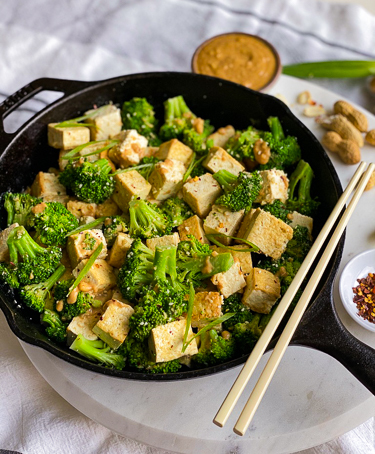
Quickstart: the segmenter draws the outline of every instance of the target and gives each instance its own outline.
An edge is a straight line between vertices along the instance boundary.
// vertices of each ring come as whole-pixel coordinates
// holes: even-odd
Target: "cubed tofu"
[[[106,261],[101,259],[97,259],[92,266],[81,282],[79,288],[83,291],[95,294],[99,294],[103,293],[116,286],[116,277],[113,271],[113,268]],[[87,259],[83,259],[85,260],[80,261],[76,268],[73,270],[73,274],[75,278],[76,278],[87,262]]]
[[[228,126],[220,128],[216,131],[210,135],[208,136],[207,140],[213,140],[213,142],[214,146],[219,147],[224,147],[230,138],[234,136],[235,134],[235,130],[233,126],[229,125]]]
[[[174,234],[148,239],[147,238],[146,242],[147,247],[154,251],[157,247],[162,247],[177,246],[180,240],[179,234],[176,232],[172,233]]]
[[[209,323],[208,319],[215,319],[221,316],[222,314],[221,308],[223,303],[223,296],[218,292],[206,292],[199,292],[195,293],[191,324],[193,328],[197,328],[200,329]]]
[[[240,238],[244,238],[244,234],[245,235],[252,216],[255,212],[256,211],[255,209],[251,209],[248,213],[245,214],[242,221],[239,229],[236,235],[236,236]]]
[[[69,236],[67,242],[67,249],[71,263],[72,267],[75,268],[81,260],[89,258],[100,244],[104,245],[97,259],[105,259],[107,256],[107,246],[105,238],[102,231],[98,229],[92,229],[90,230],[84,230],[76,234]]]
[[[212,283],[217,286],[221,294],[226,298],[235,293],[239,291],[246,286],[246,282],[238,259],[234,259],[234,263],[230,269],[224,272],[216,274],[211,278]]]
[[[262,187],[256,199],[255,198],[255,203],[266,204],[272,204],[276,200],[286,201],[288,196],[288,191],[289,181],[286,174],[282,170],[272,169],[271,170],[259,171],[263,181],[262,183]]]
[[[122,211],[128,211],[129,203],[134,195],[135,196],[141,199],[146,199],[151,190],[151,186],[145,178],[135,170],[130,171],[118,174],[114,178],[116,183],[114,192],[112,198]]]
[[[110,198],[104,202],[100,204],[97,205],[96,210],[95,216],[98,218],[100,217],[104,217],[113,216],[121,214],[121,211],[117,204]]]
[[[118,287],[113,288],[112,299],[115,299],[123,303],[128,305],[133,306],[133,304],[129,302],[126,298],[123,297],[121,292]]]
[[[71,150],[60,150],[59,154],[58,165],[59,163],[59,168],[62,172],[70,161],[68,159],[64,159],[64,156]]]
[[[98,336],[91,330],[96,324],[99,320],[102,314],[102,308],[90,308],[88,311],[72,319],[67,328],[67,343],[69,347],[80,333],[88,340],[97,340]]]
[[[152,329],[149,339],[149,348],[153,359],[156,363],[169,361],[188,355],[193,355],[198,353],[196,339],[192,340],[184,352],[182,352],[183,342],[186,326],[186,318],[166,324],[158,326]],[[188,342],[194,335],[190,326],[189,329],[187,338]]]
[[[235,236],[236,233],[240,225],[244,215],[244,210],[242,210],[235,212],[230,211],[227,207],[219,205],[213,205],[212,209],[204,221],[203,225],[206,234],[225,234],[216,238],[221,242],[226,245],[230,245],[232,240],[225,235],[231,236]]]
[[[54,127],[59,123],[50,123],[48,126],[48,142],[49,146],[57,149],[68,150],[73,149],[78,146],[86,143],[90,141],[90,129],[87,127],[74,127],[58,128]]]
[[[100,319],[92,329],[92,330],[99,338],[113,349],[117,349],[125,340],[130,330],[129,324],[129,320],[134,311],[134,309],[129,305],[123,303],[115,299],[108,300],[103,308],[104,312],[100,318]]]
[[[19,227],[19,223],[14,223],[0,232],[0,262],[8,261],[9,259],[9,251],[7,243],[8,238],[10,234],[14,228]]]
[[[293,228],[297,227],[298,226],[306,227],[307,228],[310,235],[311,236],[313,228],[313,218],[301,214],[296,211],[292,211],[294,212],[288,214],[288,219],[291,221],[289,225]]]
[[[196,215],[195,215],[182,222],[178,227],[179,236],[181,241],[185,241],[189,240],[188,235],[192,235],[199,241],[203,244],[210,244],[205,234],[203,226],[203,221]]]
[[[81,216],[83,217],[79,218],[79,225],[82,226],[90,223],[95,221],[95,218],[92,216]],[[104,224],[100,224],[96,227],[100,229],[101,229],[103,225]]]
[[[89,118],[84,121],[89,124],[93,124],[95,127],[90,128],[92,141],[99,140],[105,140],[114,136],[120,133],[122,126],[121,112],[119,108],[111,104],[109,104],[98,109],[93,109],[86,112],[85,111],[85,115],[89,115],[94,114]]]
[[[186,182],[183,187],[183,198],[189,205],[196,214],[202,218],[206,217],[210,211],[212,206],[217,198],[221,195],[221,189],[219,184],[209,172],[201,176],[193,178]]]
[[[73,215],[79,219],[82,217],[87,216],[95,217],[96,213],[97,205],[94,203],[89,203],[83,202],[76,200],[69,200],[67,204],[67,208]]]
[[[54,173],[39,172],[36,177],[31,187],[31,195],[38,197],[43,197],[51,195],[66,195],[66,189],[59,181],[58,177]]]
[[[66,207],[70,199],[70,196],[66,195],[64,195],[48,194],[50,195],[42,196],[43,202],[58,202],[65,206]]]
[[[230,252],[234,259],[238,259],[240,263],[241,269],[244,274],[249,274],[253,270],[251,252],[247,251],[239,251],[239,249],[249,249],[249,246],[245,245],[236,245],[235,248],[237,250],[223,248],[214,245],[209,248],[219,254],[224,253]]]
[[[287,244],[293,237],[293,228],[269,213],[257,208],[246,225],[242,230],[242,225],[237,236],[257,245],[262,253],[275,259],[278,259],[282,255],[286,248]]]
[[[111,160],[123,168],[138,164],[142,158],[146,155],[146,149],[148,141],[145,137],[140,135],[136,130],[124,130],[114,137],[115,139],[120,141],[114,147],[109,150],[109,156]]]
[[[245,167],[222,148],[216,146],[211,148],[206,158],[202,164],[206,169],[213,173],[215,173],[221,170],[226,170],[230,172],[235,175],[238,175],[240,172],[245,170]]]
[[[254,311],[259,313],[268,314],[280,296],[280,283],[279,278],[268,271],[255,267],[252,273],[249,274],[246,279],[246,288],[243,295],[242,301],[245,306]]]
[[[170,197],[174,197],[182,185],[182,180],[186,170],[184,164],[180,161],[173,159],[166,159],[165,161],[161,161],[157,163],[149,178],[149,182],[152,186],[151,194],[157,200],[163,201]]]
[[[181,162],[186,166],[191,159],[193,154],[193,150],[189,147],[185,145],[177,139],[172,139],[172,140],[162,143],[159,148],[155,155],[157,158],[162,160],[169,159],[177,160]]]
[[[108,260],[107,260],[110,265],[116,268],[121,268],[125,260],[126,255],[131,246],[132,242],[134,241],[128,234],[120,232],[117,236],[113,245],[109,253]]]

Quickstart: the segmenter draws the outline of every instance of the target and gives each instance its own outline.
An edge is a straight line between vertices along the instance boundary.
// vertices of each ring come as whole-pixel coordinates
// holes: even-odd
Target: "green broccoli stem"
[[[8,193],[5,197],[4,203],[4,207],[7,212],[7,225],[10,226],[13,222],[15,215],[15,210],[14,203],[9,194]],[[20,223],[20,222],[18,223],[22,225],[25,223]]]
[[[216,256],[200,256],[184,262],[179,263],[179,269],[186,271],[192,271],[199,270],[201,273],[201,279],[205,279],[211,277],[216,274],[227,271],[233,265],[234,261],[231,253],[223,253]]]
[[[52,288],[55,284],[63,275],[65,271],[65,266],[61,264],[51,276],[44,282],[36,285],[46,289],[46,291],[48,291],[52,289]]]
[[[171,121],[177,118],[181,118],[185,113],[189,113],[192,117],[196,117],[195,116],[188,107],[182,95],[167,99],[164,104],[165,108],[165,121]]]
[[[237,176],[226,170],[220,170],[214,174],[213,175],[213,176],[223,189],[225,193],[229,192],[233,190],[233,186],[236,182],[238,178]]]
[[[273,136],[276,140],[283,140],[285,137],[283,129],[278,117],[269,117],[267,120],[269,126]]]
[[[170,246],[168,247],[157,247],[155,251],[154,266],[154,279],[162,281],[168,280],[168,276],[169,276],[171,283],[174,288],[179,289],[180,287],[178,280],[177,271],[177,262],[176,264],[177,248],[174,246]]]
[[[92,166],[100,172],[107,175],[112,172],[112,169],[110,165],[108,160],[103,158],[104,159],[100,159],[92,163]]]
[[[23,226],[20,226],[13,229],[10,234],[7,241],[10,257],[10,261],[17,265],[19,254],[23,260],[27,256],[33,259],[36,258],[38,253],[44,253],[45,249],[34,241]]]
[[[131,236],[137,235],[144,230],[148,230],[160,232],[164,232],[166,228],[167,223],[164,214],[160,213],[152,207],[152,205],[148,203],[144,200],[133,199],[129,204],[129,213],[130,217],[129,232]]]
[[[301,201],[310,200],[310,190],[314,174],[309,164],[303,160],[300,160],[296,168],[292,174],[290,178],[289,187],[289,199],[292,200],[295,198],[295,192],[298,182],[298,200]]]

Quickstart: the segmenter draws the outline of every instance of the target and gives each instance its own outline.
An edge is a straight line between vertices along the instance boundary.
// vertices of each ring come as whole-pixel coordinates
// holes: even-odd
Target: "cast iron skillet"
[[[320,215],[315,224],[316,231],[320,229],[342,192],[338,177],[330,161],[318,141],[311,133],[289,110],[282,102],[273,97],[253,91],[236,84],[218,79],[195,74],[166,72],[132,75],[96,82],[87,82],[51,79],[40,79],[32,82],[11,96],[0,105],[0,193],[8,190],[19,191],[31,184],[37,172],[57,165],[57,151],[47,147],[47,124],[78,116],[95,104],[99,106],[111,101],[118,104],[135,96],[145,97],[155,106],[157,115],[161,119],[163,115],[163,101],[170,97],[182,94],[193,111],[203,118],[209,118],[216,127],[232,124],[240,130],[252,123],[261,128],[267,128],[266,118],[271,115],[279,117],[286,132],[297,137],[303,151],[303,157],[311,164],[316,176],[314,188],[322,203]],[[338,318],[332,300],[332,285],[342,254],[344,239],[342,239],[320,284],[313,302],[301,321],[300,326],[292,340],[292,344],[311,347],[326,352],[338,360],[364,384],[371,392],[375,393],[375,351],[352,336],[344,327]],[[67,348],[58,346],[46,338],[39,322],[39,316],[19,305],[11,291],[0,288],[0,305],[13,332],[22,340],[40,347],[69,362],[86,369],[108,375],[134,380],[177,380],[202,376],[226,370],[244,362],[245,356],[218,366],[197,370],[185,370],[177,374],[154,375],[137,372],[111,370],[87,361]],[[3,119],[24,102],[43,90],[62,91],[64,96],[33,117],[13,135],[4,132]],[[277,339],[277,335],[269,347],[273,346]]]

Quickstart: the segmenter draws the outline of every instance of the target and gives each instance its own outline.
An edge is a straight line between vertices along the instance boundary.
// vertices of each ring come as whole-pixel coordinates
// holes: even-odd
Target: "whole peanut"
[[[319,124],[324,128],[335,132],[340,135],[342,139],[347,139],[352,141],[356,143],[360,147],[364,146],[364,141],[362,136],[360,132],[347,118],[340,114],[335,115],[318,117],[315,121]]]
[[[344,139],[343,140],[339,134],[333,131],[329,131],[323,136],[322,143],[328,150],[332,152],[337,153],[343,162],[350,165],[357,164],[361,159],[361,153],[360,149],[356,143],[351,140]]]
[[[356,109],[349,103],[345,101],[339,100],[334,105],[334,111],[336,114],[340,114],[346,117],[359,131],[363,132],[367,131],[368,127],[368,121],[366,116],[361,112]]]
[[[365,137],[366,142],[370,144],[371,145],[375,146],[375,129],[371,129],[373,130],[368,131]]]

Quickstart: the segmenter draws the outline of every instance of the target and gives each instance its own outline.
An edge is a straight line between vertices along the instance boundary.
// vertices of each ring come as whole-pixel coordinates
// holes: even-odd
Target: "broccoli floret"
[[[55,271],[59,264],[62,257],[62,252],[60,248],[56,247],[44,248],[35,242],[23,226],[19,226],[12,230],[8,238],[7,243],[9,250],[11,264],[14,266],[14,272],[21,285],[25,285],[37,283],[44,281]]]
[[[142,295],[139,302],[134,308],[134,312],[129,320],[129,324],[132,334],[136,340],[142,341],[147,338],[154,327],[174,321],[179,317],[187,310],[187,301],[185,297],[187,291],[185,286],[179,282],[177,277],[176,262],[176,247],[168,248],[156,248],[153,266],[153,280],[149,287],[143,289]]]
[[[232,330],[235,325],[239,323],[243,323],[247,321],[251,321],[254,315],[242,302],[242,294],[235,293],[227,298],[225,298],[222,307],[222,311],[223,315],[230,313],[236,314],[223,323],[223,329],[228,330]]]
[[[161,207],[161,209],[172,221],[174,227],[178,226],[183,223],[183,221],[194,215],[189,206],[184,200],[177,197],[173,197],[166,200]]]
[[[58,202],[49,202],[45,203],[41,204],[42,210],[37,210],[30,219],[31,225],[35,228],[38,237],[43,244],[48,245],[61,246],[65,245],[67,240],[66,236],[69,232],[78,227],[78,221],[74,215],[62,204]]]
[[[94,162],[90,162],[84,159],[81,159],[73,164],[69,162],[59,177],[59,180],[63,185],[74,193],[79,200],[90,203],[102,203],[110,197],[114,191],[115,185],[114,178],[110,175],[112,169],[107,159],[100,159]]]
[[[90,294],[85,292],[79,291],[75,302],[71,304],[67,301],[69,290],[75,279],[70,279],[59,282],[55,287],[54,292],[54,308],[58,313],[63,321],[70,321],[75,317],[80,315],[88,311],[93,303],[94,299]],[[64,303],[61,311],[57,311],[57,307],[60,300]]]
[[[220,364],[233,358],[236,352],[236,345],[233,338],[225,339],[218,334],[216,330],[212,329],[202,334],[201,338],[201,342],[198,353],[191,358],[197,364],[207,366],[211,366]]]
[[[67,323],[63,323],[57,313],[48,309],[44,309],[43,315],[41,317],[41,324],[49,325],[44,329],[49,337],[59,343],[65,342],[67,335],[66,330],[68,325]]]
[[[226,145],[226,151],[237,160],[241,161],[245,159],[250,159],[255,161],[254,152],[253,148],[256,141],[262,138],[262,133],[253,127],[249,126],[248,129],[242,132],[238,132],[233,137],[229,139]]]
[[[148,343],[146,339],[144,342],[136,341],[130,334],[120,347],[118,352],[125,357],[129,366],[136,369],[140,369],[145,372],[153,374],[158,373],[162,373],[162,374],[179,372],[177,371],[182,367],[178,359],[170,361],[157,363],[150,361]]]
[[[320,204],[318,200],[311,197],[310,192],[312,182],[314,174],[309,164],[303,160],[300,160],[296,168],[290,177],[289,186],[289,197],[287,201],[287,208],[292,211],[296,211],[307,216],[313,216],[318,208]]]
[[[211,134],[214,128],[210,125],[209,120],[195,119],[195,123],[199,121],[203,124],[202,132],[197,132],[197,130],[193,128],[187,128],[183,131],[182,142],[189,147],[198,154],[206,153],[205,152],[207,148],[206,143],[207,136]]]
[[[21,300],[29,307],[34,310],[39,312],[43,312],[45,304],[45,301],[50,291],[55,284],[61,277],[65,271],[65,267],[61,264],[57,269],[46,281],[35,284],[28,285],[20,289]]]
[[[224,192],[215,202],[217,204],[226,206],[232,211],[239,211],[243,209],[246,211],[250,210],[254,201],[258,195],[262,186],[262,179],[258,171],[252,173],[246,172],[242,172],[237,176],[226,170],[221,170],[212,175],[221,186]]]
[[[118,215],[114,216],[109,216],[104,220],[102,230],[108,247],[112,247],[119,233],[123,232],[124,233],[128,231],[126,223],[123,217]]]
[[[148,181],[149,178],[157,163],[161,161],[160,160],[154,156],[147,157],[147,156],[142,159],[137,167],[140,167],[136,170]]]
[[[101,340],[88,340],[84,338],[82,334],[79,334],[74,341],[70,347],[70,349],[74,350],[79,354],[93,361],[103,365],[107,367],[116,369],[121,370],[125,367],[125,361],[122,355],[112,352],[110,347]]]
[[[174,138],[181,139],[185,129],[192,129],[192,121],[195,117],[195,116],[188,107],[183,97],[181,96],[176,96],[176,97],[167,99],[164,103],[165,115],[165,123],[160,127],[159,135],[162,141],[168,141]]]
[[[284,254],[288,257],[298,260],[302,261],[306,256],[311,248],[312,242],[308,229],[305,227],[299,225],[294,228],[293,233],[293,237],[288,243]]]
[[[125,264],[120,268],[117,280],[118,286],[123,296],[131,302],[136,303],[141,291],[144,287],[151,283],[153,276],[153,268],[154,252],[143,244],[140,239],[136,239],[132,244],[126,256]]]
[[[129,217],[130,215],[129,232],[131,237],[135,238],[139,237],[145,239],[167,235],[171,233],[173,226],[172,220],[155,204],[153,204],[145,200],[137,199],[132,199],[129,205]]]
[[[158,122],[156,118],[153,106],[144,98],[133,97],[130,101],[124,101],[122,108],[122,113],[123,129],[135,129],[140,134],[147,138],[150,146],[159,146],[161,142],[157,135],[157,126]]]
[[[42,202],[42,199],[34,197],[28,194],[20,193],[11,193],[9,192],[4,194],[4,207],[7,212],[7,224],[8,226],[14,223],[17,223],[28,228],[28,217],[31,211],[32,207]]]
[[[237,347],[238,351],[243,354],[248,353],[252,350],[260,336],[263,330],[260,328],[261,316],[260,314],[254,314],[251,320],[236,324],[233,329],[232,335]]]
[[[201,285],[203,280],[211,277],[216,274],[227,271],[233,265],[234,261],[232,255],[229,253],[223,253],[213,256],[211,251],[208,245],[202,244],[192,236],[189,236],[191,241],[183,241],[178,244],[177,266],[178,276],[181,282],[192,282],[195,287]]]
[[[268,212],[277,218],[281,219],[284,222],[288,224],[290,223],[288,216],[288,214],[292,213],[287,209],[286,204],[287,203],[284,203],[280,200],[276,200],[271,204],[266,204],[261,206],[261,209]]]
[[[19,282],[17,276],[17,274],[14,269],[10,264],[4,263],[0,263],[0,283],[5,283],[9,285],[10,287],[15,289],[19,287]]]

